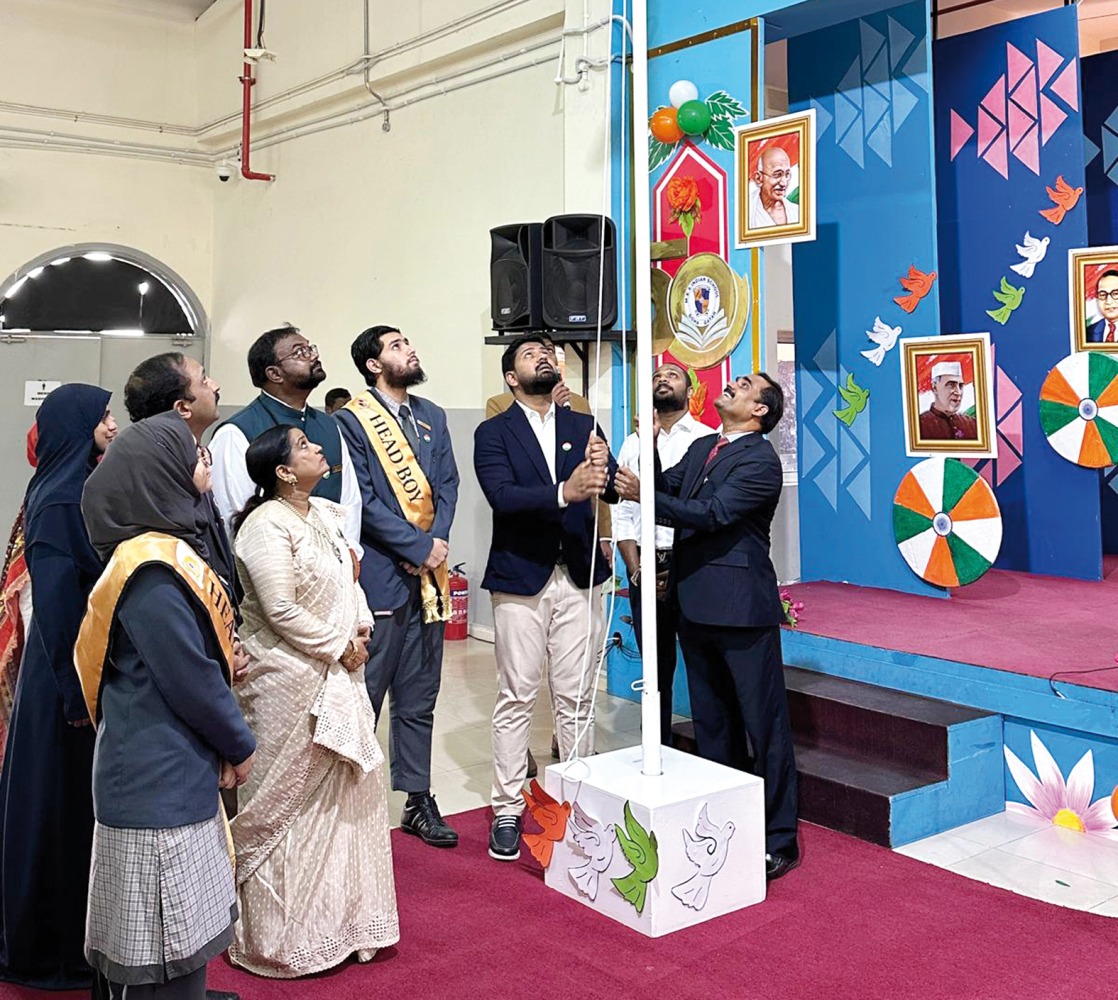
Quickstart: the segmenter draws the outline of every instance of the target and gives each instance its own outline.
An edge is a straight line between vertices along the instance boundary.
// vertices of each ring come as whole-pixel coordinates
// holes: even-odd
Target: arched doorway
[[[54,248],[19,266],[0,285],[0,419],[11,432],[0,439],[0,461],[8,474],[0,479],[0,525],[14,518],[32,471],[25,458],[24,432],[32,425],[39,402],[57,383],[82,382],[102,385],[113,393],[111,408],[119,423],[129,422],[123,403],[123,385],[141,359],[174,349],[204,362],[210,322],[197,296],[186,282],[164,263],[134,248],[109,243],[85,243]]]

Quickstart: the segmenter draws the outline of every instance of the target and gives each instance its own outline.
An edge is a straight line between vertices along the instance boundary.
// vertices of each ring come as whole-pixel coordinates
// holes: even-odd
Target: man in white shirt
[[[715,429],[690,416],[692,390],[686,370],[678,363],[669,361],[660,365],[653,374],[653,405],[658,414],[661,429],[655,441],[662,469],[666,471],[678,463],[695,440],[715,433]],[[661,743],[671,744],[672,690],[677,657],[677,611],[673,603],[666,600],[669,565],[675,529],[658,525],[656,529],[656,594],[657,598],[656,649],[661,716]],[[641,594],[639,537],[641,528],[639,503],[623,501],[617,505],[614,516],[614,537],[627,569],[634,631],[639,649],[641,646]],[[639,438],[634,432],[623,443],[618,456],[618,466],[639,474]]]
[[[351,549],[360,554],[361,494],[348,452],[335,419],[306,404],[310,394],[326,377],[317,349],[294,326],[284,326],[261,334],[248,350],[248,364],[251,381],[261,392],[257,399],[221,424],[209,445],[213,458],[213,495],[228,533],[232,538],[232,517],[242,509],[255,490],[244,459],[249,445],[262,431],[286,422],[303,430],[309,440],[322,448],[331,470],[316,489],[314,494],[341,504],[346,510],[344,530]]]
[[[784,150],[778,147],[770,147],[761,154],[749,188],[749,230],[755,230],[797,224],[799,220],[799,206],[786,200],[792,174],[790,158]]]

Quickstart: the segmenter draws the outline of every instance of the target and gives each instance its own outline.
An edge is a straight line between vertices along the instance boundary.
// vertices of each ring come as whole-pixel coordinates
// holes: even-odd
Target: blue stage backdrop
[[[1101,539],[1098,474],[1066,462],[1048,444],[1038,418],[1038,392],[1049,370],[1069,353],[1067,250],[1087,243],[1086,209],[1080,191],[1085,185],[1076,8],[1067,7],[937,42],[934,52],[940,256],[940,298],[944,333],[991,332],[994,351],[999,454],[997,460],[979,464],[980,471],[995,487],[1005,527],[998,567],[1086,579],[1101,577]],[[1028,235],[1047,244],[1046,253],[1030,273],[1017,249]],[[1003,309],[994,295],[1005,283],[1024,292],[1015,310]],[[1071,192],[1049,196],[1061,177]]]
[[[1083,58],[1081,66],[1084,134],[1086,147],[1086,193],[1089,241],[1091,245],[1118,245],[1118,50]]]
[[[906,458],[902,420],[899,348],[882,353],[879,365],[865,355],[876,346],[867,336],[877,321],[908,336],[938,334],[940,323],[936,284],[909,314],[894,300],[907,294],[898,281],[912,266],[925,273],[937,272],[928,12],[925,3],[914,1],[787,40],[790,109],[816,108],[818,239],[793,247],[795,344],[797,369],[801,575],[804,580],[832,580],[923,594],[941,594],[912,573],[897,550],[892,531],[893,496],[913,461]],[[863,409],[853,412],[839,390],[850,392],[852,387],[870,392]]]

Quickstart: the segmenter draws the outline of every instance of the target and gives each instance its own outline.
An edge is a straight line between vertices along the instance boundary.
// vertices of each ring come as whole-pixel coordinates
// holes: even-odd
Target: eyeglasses
[[[769,177],[778,182],[785,181],[789,181],[791,178],[791,170],[782,170],[771,172],[760,170],[758,172],[765,176]]]
[[[319,351],[316,345],[310,344],[296,346],[288,355],[276,359],[275,364],[277,365],[288,359],[293,358],[301,360],[311,360],[319,357]]]
[[[206,468],[211,468],[213,464],[212,454],[207,446],[199,445],[197,449],[198,458]]]
[[[1118,302],[1118,289],[1109,292],[1105,291],[1097,291],[1097,297],[1098,301],[1103,302],[1112,299]]]

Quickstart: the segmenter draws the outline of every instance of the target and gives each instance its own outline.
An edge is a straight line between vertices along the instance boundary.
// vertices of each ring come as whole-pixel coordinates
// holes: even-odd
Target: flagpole
[[[636,395],[639,426],[640,505],[641,511],[640,548],[640,596],[643,681],[641,689],[642,743],[642,772],[647,775],[662,774],[660,696],[658,688],[654,492],[654,462],[652,372],[652,314],[650,269],[651,253],[650,181],[647,162],[648,73],[647,0],[632,0],[632,135],[635,262]]]

